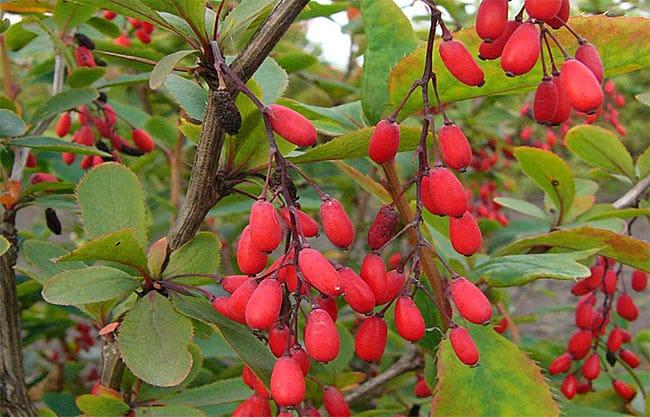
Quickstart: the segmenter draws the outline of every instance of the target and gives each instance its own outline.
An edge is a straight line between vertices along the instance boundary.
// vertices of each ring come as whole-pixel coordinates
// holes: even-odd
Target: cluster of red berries
[[[470,204],[470,209],[474,216],[480,219],[486,219],[499,222],[502,226],[507,226],[509,222],[508,219],[502,211],[502,206],[493,200],[498,196],[497,184],[496,181],[490,180],[471,188],[475,189],[479,189],[479,200],[473,204]],[[472,199],[471,194],[468,198]]]
[[[132,42],[131,36],[134,34],[137,39],[144,44],[148,44],[151,43],[152,38],[151,36],[154,30],[154,25],[149,22],[131,17],[127,17],[126,20],[127,25],[125,25],[124,29],[118,37],[113,40],[113,44],[125,47],[131,46]],[[103,17],[108,20],[113,20],[118,16],[115,12],[107,10],[103,10]]]
[[[628,372],[639,366],[640,360],[635,353],[621,346],[631,341],[632,337],[628,331],[615,324],[608,329],[614,305],[617,315],[622,319],[630,322],[638,319],[639,311],[632,298],[627,291],[627,284],[622,277],[621,269],[611,259],[600,257],[591,269],[591,275],[577,282],[572,289],[572,293],[580,298],[577,304],[575,314],[575,323],[578,330],[569,339],[566,352],[554,360],[549,367],[549,374],[554,375],[567,373],[560,390],[570,400],[577,394],[581,394],[591,391],[593,382],[601,373],[601,365],[606,362],[613,367],[617,361],[623,362]],[[636,389],[622,380],[615,379],[609,375],[609,369],[605,369],[616,392],[628,402],[636,395]],[[631,275],[629,285],[632,290],[639,292],[646,290],[648,282],[647,273],[636,269]],[[603,301],[597,306],[601,295]]]

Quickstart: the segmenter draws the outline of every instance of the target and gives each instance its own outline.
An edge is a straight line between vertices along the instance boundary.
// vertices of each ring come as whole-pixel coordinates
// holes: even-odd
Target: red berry
[[[424,335],[426,329],[424,319],[419,309],[412,299],[406,296],[398,297],[395,307],[395,324],[398,334],[403,338],[412,342],[418,342]]]
[[[263,417],[270,417],[271,415],[270,407],[268,401],[256,395],[255,395],[240,404],[233,412],[231,417],[250,417],[254,416]]]
[[[108,20],[113,20],[117,15],[115,12],[107,10],[103,10],[103,12],[102,13],[104,18]]]
[[[497,333],[502,334],[507,330],[509,323],[508,319],[505,317],[499,321],[499,323],[494,326],[494,329]]]
[[[381,120],[376,126],[370,139],[368,151],[369,157],[376,163],[381,164],[393,160],[399,149],[400,137],[400,127],[396,122],[387,120]]]
[[[613,387],[618,394],[627,401],[631,401],[635,397],[636,393],[636,389],[632,386],[620,380],[615,380],[611,383]]]
[[[549,24],[553,29],[558,29],[563,26],[564,23],[568,22],[570,15],[570,0],[562,0],[561,4],[560,9],[556,15],[545,23]]]
[[[284,324],[277,324],[269,329],[269,335],[268,340],[270,349],[274,355],[274,356],[278,357],[282,356],[285,352],[287,348],[291,346],[293,339],[290,329]]]
[[[573,108],[581,113],[593,114],[601,107],[603,100],[603,92],[601,86],[596,77],[587,66],[575,59],[568,59],[563,63],[560,77],[562,88]]]
[[[468,199],[462,184],[454,174],[449,170],[440,166],[430,171],[428,183],[429,183],[433,206],[432,214],[444,215],[454,217],[460,217],[468,210]]]
[[[475,344],[471,337],[470,333],[463,327],[457,326],[450,330],[449,339],[453,350],[460,361],[469,366],[473,366],[477,364],[479,360],[479,354]]]
[[[276,249],[282,241],[283,235],[282,230],[277,212],[273,204],[265,200],[258,200],[252,205],[249,220],[249,224],[252,242],[259,251],[269,253]]]
[[[597,379],[600,373],[600,356],[596,353],[594,353],[588,357],[583,364],[581,370],[582,374],[585,378],[589,380],[593,380]]]
[[[491,60],[499,58],[501,56],[507,42],[517,28],[521,25],[521,21],[508,21],[504,31],[497,39],[490,43],[482,42],[479,47],[479,58],[483,60]]]
[[[636,270],[632,273],[631,286],[634,291],[640,292],[645,290],[647,286],[648,282],[648,274],[644,271]]]
[[[299,269],[306,280],[318,290],[322,293],[334,297],[339,296],[342,290],[339,275],[335,268],[331,264],[320,252],[310,248],[304,248],[299,252],[298,263]]]
[[[439,133],[439,139],[442,158],[445,164],[451,168],[459,170],[467,167],[470,165],[472,158],[472,152],[471,147],[465,135],[460,127],[452,123],[449,123],[442,126]]]
[[[138,29],[135,33],[136,37],[144,44],[150,44],[152,39],[150,33],[145,30],[146,29],[140,28],[142,29]]]
[[[272,371],[270,385],[272,397],[279,406],[283,407],[296,406],[302,402],[306,393],[306,389],[304,377],[300,366],[297,361],[290,357],[280,357],[276,362]]]
[[[529,16],[535,19],[544,20],[549,20],[555,17],[558,13],[562,4],[562,0],[525,0],[524,6]]]
[[[321,203],[320,210],[320,216],[324,231],[329,240],[335,245],[343,249],[347,249],[353,243],[355,234],[354,229],[354,225],[343,207],[338,200],[330,198]]]
[[[533,117],[538,123],[547,124],[551,124],[557,110],[559,98],[557,89],[555,84],[550,77],[545,77],[540,84],[539,84],[535,94],[533,109]]]
[[[92,128],[89,126],[82,126],[73,136],[72,141],[79,144],[89,146],[94,146],[95,142],[95,137]]]
[[[128,34],[123,33],[118,37],[113,40],[113,44],[124,47],[128,47],[131,45],[131,41],[127,35]]]
[[[141,24],[141,28],[147,32],[148,33],[152,33],[154,29],[154,25],[151,23],[146,21],[142,21]]]
[[[309,120],[299,113],[281,105],[274,104],[269,106],[269,120],[273,130],[280,136],[286,140],[298,146],[305,147],[314,145],[317,140],[317,132],[313,125]]]
[[[36,167],[38,163],[35,156],[34,157],[33,153],[29,152],[27,156],[26,165],[27,168],[32,168]]]
[[[249,280],[249,276],[245,275],[232,275],[223,277],[221,284],[224,290],[231,294],[244,283]]]
[[[401,273],[396,270],[392,270],[387,272],[386,276],[387,284],[387,292],[385,297],[377,301],[377,305],[385,304],[391,301],[396,297],[397,297],[402,290],[404,286],[405,280],[405,275]]]
[[[463,318],[475,324],[487,324],[491,320],[492,314],[492,307],[489,301],[482,291],[470,281],[463,277],[452,280],[451,287],[451,296],[453,301]]]
[[[568,399],[572,399],[576,395],[578,386],[578,381],[575,375],[571,374],[565,377],[561,386],[561,390],[564,396]]]
[[[416,397],[421,398],[425,398],[431,396],[433,393],[431,389],[424,378],[422,376],[418,376],[416,384],[414,388],[414,393]]]
[[[57,122],[55,129],[56,134],[60,137],[66,136],[69,132],[71,125],[71,117],[69,111],[61,115]]]
[[[582,330],[573,334],[569,340],[567,350],[572,355],[574,359],[580,359],[584,357],[588,352],[590,348],[591,344],[592,336],[592,332],[588,330]]]
[[[251,297],[257,287],[257,283],[254,279],[250,279],[234,291],[230,298],[230,315],[228,317],[243,324],[246,324],[246,308]]]
[[[80,162],[80,167],[85,170],[88,169],[92,168],[93,164],[93,156],[91,155],[85,155]]]
[[[278,319],[281,310],[283,293],[281,285],[277,279],[267,278],[262,281],[253,292],[247,304],[245,311],[245,319],[248,326],[254,329],[266,329],[272,326]]]
[[[327,387],[323,393],[323,403],[325,408],[330,416],[343,417],[349,417],[351,414],[349,407],[341,392],[334,387]]]
[[[290,350],[291,355],[293,358],[299,365],[304,376],[306,376],[309,372],[311,364],[308,356],[304,349],[301,346],[296,344],[296,345],[292,346]]]
[[[307,214],[300,209],[296,208],[297,220],[299,230],[305,237],[309,238],[317,236],[319,232],[319,227],[316,221]],[[283,207],[280,211],[281,217],[287,228],[291,228],[292,223],[291,218],[290,209],[287,207]]]
[[[443,63],[452,75],[461,82],[469,86],[481,86],[485,84],[485,79],[483,71],[474,60],[472,56],[463,43],[457,40],[445,40],[440,44],[439,53]]]
[[[353,310],[361,314],[366,314],[371,312],[375,306],[375,296],[369,285],[358,275],[351,268],[343,268],[339,273],[344,289],[344,298],[345,300]]]
[[[383,318],[376,316],[371,316],[363,321],[359,327],[355,339],[355,354],[361,359],[368,362],[377,362],[381,360],[386,346],[387,338],[387,325]]]
[[[260,378],[245,364],[242,373],[242,379],[244,383],[252,389],[255,390],[257,395],[268,400],[269,394],[266,388]]]
[[[607,342],[607,346],[609,351],[614,352],[618,351],[621,347],[623,343],[624,336],[622,331],[618,328],[613,328],[610,333]]]
[[[127,17],[127,20],[131,25],[134,29],[139,29],[141,26],[142,28],[142,22],[144,21],[135,18],[129,17]]]
[[[72,153],[69,153],[65,152],[61,154],[63,162],[67,165],[71,165],[74,161],[76,157],[76,155]]]
[[[144,153],[148,153],[152,151],[155,147],[155,143],[149,133],[141,129],[134,129],[132,132],[132,139],[134,143],[139,150]]]
[[[50,174],[44,173],[35,173],[30,176],[29,180],[30,184],[34,185],[39,183],[46,182],[57,182],[58,180],[55,176]]]
[[[268,256],[257,248],[253,242],[250,226],[246,226],[242,232],[237,247],[237,262],[240,269],[243,274],[252,275],[256,274],[262,271],[268,262]]]
[[[639,314],[639,311],[632,298],[627,294],[622,294],[617,301],[616,310],[619,315],[623,318],[628,321],[632,321],[636,320]]]
[[[593,329],[593,325],[596,313],[592,305],[588,303],[583,303],[577,306],[575,314],[575,322],[577,327],[584,330],[589,330]]]
[[[597,50],[594,45],[588,42],[584,41],[578,48],[576,52],[575,57],[578,61],[582,62],[586,67],[590,69],[600,84],[602,83],[604,78],[604,69],[602,61],[600,56]]]
[[[335,298],[324,295],[320,295],[313,299],[312,303],[314,306],[314,308],[320,308],[326,311],[330,316],[333,321],[336,321],[338,317],[338,307]],[[340,282],[343,282],[342,278]]]
[[[585,279],[587,287],[593,290],[597,288],[601,285],[605,271],[601,265],[596,265],[591,268],[591,275]]]
[[[526,74],[533,69],[539,59],[540,49],[539,28],[533,23],[528,22],[520,25],[514,32],[506,43],[503,50],[501,58],[501,66],[508,76],[513,76]]]
[[[383,260],[377,254],[369,254],[364,257],[361,265],[360,274],[361,277],[371,289],[374,295],[376,304],[384,304],[378,302],[385,300],[388,295],[388,288],[386,270]]]
[[[457,252],[466,256],[471,256],[479,251],[482,243],[482,235],[479,227],[473,215],[468,210],[462,217],[456,218],[453,217],[449,219],[449,236],[453,247]]]
[[[555,359],[549,366],[548,370],[551,375],[555,375],[563,373],[569,370],[572,361],[572,357],[569,353],[565,353]]]
[[[622,360],[628,365],[632,368],[637,368],[640,364],[640,360],[636,354],[629,350],[623,349],[620,353],[619,355],[621,359]]]
[[[102,158],[102,157],[95,155],[97,156],[93,156],[92,165],[94,166],[92,167],[97,166],[103,163],[104,162]]]
[[[309,313],[306,326],[304,339],[307,352],[311,358],[319,362],[330,362],[336,358],[340,350],[340,338],[335,324],[330,315],[324,310],[320,308],[316,308]]]
[[[583,382],[579,382],[577,389],[577,393],[580,394],[584,394],[590,392],[592,388],[592,382],[588,380],[587,380]]]
[[[373,222],[368,231],[367,240],[369,247],[373,250],[377,250],[383,247],[395,234],[395,230],[398,224],[399,216],[396,210],[390,206],[382,206],[378,212]]]
[[[77,65],[81,67],[96,67],[96,63],[91,50],[87,48],[82,46],[78,46],[74,52]]]
[[[476,24],[476,31],[480,38],[486,40],[493,41],[499,38],[506,29],[508,16],[508,0],[482,0],[477,11]]]
[[[605,274],[603,283],[603,287],[602,289],[605,294],[611,295],[615,293],[617,285],[618,278],[616,272],[612,270],[608,270]]]

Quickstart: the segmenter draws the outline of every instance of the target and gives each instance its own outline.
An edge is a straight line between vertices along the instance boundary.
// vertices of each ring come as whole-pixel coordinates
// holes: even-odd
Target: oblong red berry
[[[299,226],[299,230],[305,237],[309,238],[317,236],[319,232],[319,227],[317,222],[307,214],[300,209],[296,208],[297,220],[297,226]],[[280,211],[281,217],[287,228],[291,228],[292,224],[290,210],[288,207],[283,207]]]
[[[561,391],[567,399],[572,399],[576,395],[578,386],[578,381],[575,375],[571,374],[565,377],[561,386]]]
[[[583,364],[581,370],[582,374],[585,378],[589,380],[593,380],[597,379],[600,373],[600,356],[596,353],[594,353],[588,357]]]
[[[632,274],[631,284],[632,290],[639,292],[643,291],[647,288],[648,282],[648,274],[644,271],[639,270],[635,270]]]
[[[417,342],[424,336],[426,328],[424,320],[420,310],[410,297],[400,296],[395,305],[395,324],[398,334],[403,338],[412,342]]]
[[[479,45],[479,58],[483,60],[493,60],[498,58],[501,56],[507,42],[517,28],[521,25],[521,21],[508,21],[504,31],[497,39],[489,43],[484,41]]]
[[[535,19],[544,20],[549,20],[553,18],[557,15],[560,10],[562,4],[562,0],[525,0],[524,6],[529,16]]]
[[[615,293],[618,281],[618,276],[615,271],[610,269],[606,271],[604,276],[602,288],[603,293],[610,295]]]
[[[455,218],[453,217],[449,219],[449,236],[453,247],[457,252],[466,256],[471,256],[478,252],[482,244],[482,235],[479,227],[473,215],[468,211],[461,217]]]
[[[464,44],[459,40],[444,40],[439,47],[439,53],[443,63],[452,75],[460,82],[469,86],[481,86],[485,84],[485,79],[483,71],[480,66],[476,63]]]
[[[637,368],[640,364],[640,360],[638,356],[633,352],[629,350],[623,349],[620,353],[619,355],[621,359],[622,360],[632,368]]]
[[[91,127],[89,126],[82,126],[75,133],[72,138],[73,142],[84,145],[89,146],[94,146],[95,142],[95,136]]]
[[[277,359],[272,371],[270,383],[271,394],[275,402],[282,407],[296,406],[302,402],[306,393],[306,387],[303,373],[301,368],[297,361],[290,357],[285,356]]]
[[[320,210],[320,217],[324,232],[330,241],[339,248],[346,249],[354,242],[355,233],[353,224],[345,210],[339,201],[333,198],[329,198],[321,203]]]
[[[277,279],[267,278],[260,283],[251,295],[247,304],[245,311],[245,319],[248,326],[254,329],[266,329],[272,326],[278,319],[281,310],[283,293],[281,284]]]
[[[465,328],[458,326],[450,330],[449,337],[450,343],[456,355],[461,362],[469,366],[473,366],[477,364],[479,360],[479,353],[474,342],[469,333]]]
[[[247,275],[231,275],[223,277],[221,284],[224,290],[231,294],[240,286],[244,283],[248,281],[250,277]]]
[[[383,259],[375,254],[369,254],[364,257],[361,265],[360,274],[361,277],[371,289],[375,298],[375,303],[379,305],[379,300],[383,300],[387,297],[388,291],[386,268]]]
[[[355,354],[361,359],[368,362],[377,362],[381,360],[386,346],[387,338],[387,325],[383,318],[375,315],[364,320],[359,327],[355,339]]]
[[[60,137],[64,137],[69,133],[71,125],[71,117],[69,112],[66,112],[61,115],[56,124],[55,129],[56,134]]]
[[[58,180],[55,176],[50,174],[44,173],[35,173],[30,176],[29,180],[30,184],[34,185],[39,183],[46,182],[57,182]]]
[[[319,295],[313,299],[312,303],[315,308],[320,308],[324,310],[329,314],[333,321],[336,321],[338,316],[338,307],[335,298],[323,295]]]
[[[294,338],[293,337],[291,331],[288,326],[282,323],[280,323],[270,328],[269,335],[268,339],[269,347],[274,356],[278,357],[282,356],[293,343]]]
[[[628,321],[633,321],[637,319],[639,314],[639,311],[632,298],[627,294],[623,294],[617,299],[616,309],[617,313],[623,318]]]
[[[75,161],[76,157],[77,156],[73,153],[64,152],[60,155],[62,155],[62,159],[63,161],[66,165],[70,165]]]
[[[414,393],[416,397],[421,398],[425,398],[430,396],[434,393],[433,392],[429,386],[424,378],[420,374],[417,378],[417,380],[416,384],[414,388]]]
[[[289,108],[275,104],[269,105],[269,120],[273,131],[286,140],[298,146],[305,147],[314,145],[317,140],[317,132],[311,121],[310,121],[301,114]]]
[[[502,52],[501,61],[501,66],[508,76],[513,76],[526,74],[533,69],[539,59],[540,49],[539,29],[535,24],[528,22],[520,25],[514,32],[506,43]]]
[[[257,200],[251,207],[249,219],[249,225],[252,242],[259,251],[269,253],[276,249],[282,241],[283,235],[282,230],[277,212],[273,204],[265,200]]]
[[[369,157],[376,163],[381,164],[393,160],[399,150],[400,138],[400,127],[395,121],[381,120],[376,126],[370,139],[368,150]]]
[[[406,279],[405,274],[396,270],[392,270],[387,272],[386,277],[387,285],[387,289],[386,296],[378,300],[377,303],[378,305],[385,304],[391,301],[399,295],[403,288]]]
[[[619,380],[614,380],[612,383],[613,388],[614,388],[618,395],[625,399],[627,401],[631,401],[635,397],[636,393],[636,389],[632,386],[623,381]]]
[[[563,63],[560,77],[562,88],[573,108],[578,111],[589,114],[595,112],[601,107],[604,97],[601,86],[597,79],[590,69],[581,62],[575,59],[568,59]]]
[[[348,405],[345,399],[340,391],[334,387],[329,386],[325,389],[323,393],[323,403],[325,408],[330,416],[343,417],[350,417],[351,413]]]
[[[451,287],[451,296],[454,303],[461,315],[467,320],[476,324],[488,324],[492,317],[492,307],[489,301],[482,291],[470,281],[463,277],[452,280]]]
[[[377,250],[384,246],[395,234],[395,230],[398,224],[399,219],[399,215],[393,207],[389,206],[382,206],[375,217],[373,222],[368,230],[367,239],[368,244],[371,250]]]
[[[344,291],[344,299],[353,310],[361,314],[370,313],[375,306],[375,296],[369,285],[358,275],[351,268],[343,268],[339,273]]]
[[[571,337],[568,342],[567,349],[574,359],[580,359],[584,357],[588,352],[590,348],[591,344],[592,336],[592,332],[588,330],[582,330],[575,333]]]
[[[563,26],[564,23],[567,23],[570,17],[570,0],[562,0],[561,4],[560,9],[556,15],[551,19],[545,22],[550,25],[553,29],[558,29]]]
[[[249,417],[253,416],[266,417],[271,417],[271,412],[269,404],[267,400],[257,395],[254,395],[249,398],[240,404],[232,413],[231,417]]]
[[[609,351],[614,352],[618,351],[621,347],[623,343],[624,336],[622,331],[618,328],[613,328],[610,333],[607,342],[607,347]]]
[[[433,206],[432,214],[444,215],[454,217],[460,217],[468,210],[468,199],[463,185],[451,171],[443,167],[437,167],[430,171],[428,180]]]
[[[268,256],[256,247],[252,240],[250,226],[246,226],[243,230],[238,243],[237,250],[237,262],[240,270],[243,274],[250,275],[256,274],[262,271],[268,262]]]
[[[313,286],[322,293],[334,297],[339,296],[342,290],[339,275],[335,268],[331,264],[320,252],[311,248],[304,248],[299,252],[298,261],[298,266],[304,278]]]
[[[329,362],[333,360],[337,357],[340,350],[340,338],[335,324],[330,315],[324,309],[316,308],[309,313],[305,330],[305,334],[304,338],[306,351],[311,358],[319,362]]]
[[[252,389],[255,390],[257,395],[268,400],[269,394],[261,379],[245,364],[242,373],[242,379],[244,383]]]
[[[498,39],[506,29],[508,16],[508,0],[482,0],[478,8],[476,20],[476,31],[481,39],[491,41]]]
[[[151,43],[151,36],[146,30],[142,29],[138,29],[135,33],[136,36],[143,44],[147,44]]]
[[[575,322],[577,327],[584,330],[589,330],[593,329],[593,324],[596,314],[596,312],[591,304],[587,303],[583,303],[577,306],[575,314]]]
[[[472,159],[472,152],[471,147],[467,138],[460,127],[452,123],[441,126],[439,134],[440,149],[443,161],[448,167],[459,170],[469,166]]]
[[[78,46],[80,47],[75,48],[74,53],[76,62],[78,66],[83,67],[96,67],[97,65],[91,50],[83,46]]]
[[[597,50],[594,45],[590,43],[585,41],[578,48],[576,52],[575,57],[578,61],[582,62],[586,67],[590,69],[600,84],[602,83],[604,78],[604,69],[602,61],[600,56]]]
[[[589,277],[585,279],[587,287],[593,290],[599,287],[602,283],[605,271],[602,265],[595,265],[590,269],[591,273]]]
[[[135,145],[140,151],[144,153],[148,153],[152,151],[155,147],[155,143],[149,133],[141,129],[136,128],[132,132],[132,139]]]
[[[550,77],[545,77],[538,86],[534,97],[533,114],[535,121],[542,124],[551,124],[557,110],[559,99],[557,88],[555,84]]]
[[[571,355],[569,353],[565,353],[553,360],[553,361],[549,366],[548,370],[551,375],[556,375],[568,371],[571,365],[572,359]]]

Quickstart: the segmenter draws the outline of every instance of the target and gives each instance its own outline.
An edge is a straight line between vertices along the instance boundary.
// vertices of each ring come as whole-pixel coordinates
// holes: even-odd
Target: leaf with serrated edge
[[[154,291],[141,298],[126,315],[119,329],[118,338],[119,347],[126,365],[137,377],[150,384],[158,386],[172,386],[181,383],[188,375],[192,366],[192,357],[187,348],[192,338],[192,325],[190,320],[175,311],[170,301],[159,293]]]
[[[64,271],[86,268],[87,265],[81,262],[69,262],[58,264],[52,261],[54,258],[65,255],[68,251],[64,248],[47,242],[32,239],[24,241],[20,249],[21,260],[16,269],[43,285],[48,279],[57,274]]]
[[[610,131],[597,126],[587,125],[578,125],[569,130],[565,136],[565,142],[568,149],[585,162],[593,167],[601,169],[614,174],[624,175],[631,179],[635,178],[634,166],[632,158],[628,151],[619,139]]]
[[[52,304],[67,305],[79,305],[102,302],[126,295],[139,286],[139,280],[124,272],[114,268],[102,266],[93,266],[88,268],[65,271],[55,275],[45,282],[42,293],[44,299]]]

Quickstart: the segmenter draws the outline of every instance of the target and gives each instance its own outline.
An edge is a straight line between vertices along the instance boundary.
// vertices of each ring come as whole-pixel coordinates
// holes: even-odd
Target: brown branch
[[[647,191],[650,186],[650,175],[648,175],[639,182],[631,189],[624,195],[613,203],[614,208],[618,209],[622,209],[630,207],[635,205],[640,197]]]

